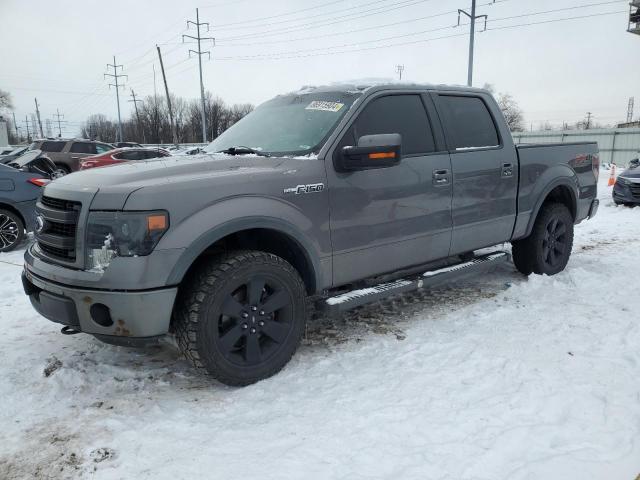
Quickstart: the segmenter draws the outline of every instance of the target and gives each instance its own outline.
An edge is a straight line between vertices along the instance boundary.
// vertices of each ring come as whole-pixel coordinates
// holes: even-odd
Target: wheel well
[[[18,217],[22,222],[24,227],[26,228],[26,222],[19,210],[18,210],[14,207],[8,204],[2,203],[0,203],[0,209],[3,210],[9,211],[14,214],[18,216]]]
[[[311,261],[302,246],[294,239],[288,235],[276,230],[264,228],[257,228],[244,230],[230,234],[216,241],[198,256],[191,265],[186,273],[185,278],[189,276],[193,269],[205,259],[214,255],[235,250],[258,250],[276,255],[287,261],[297,270],[305,284],[308,293],[313,294],[316,289],[316,282],[314,269]]]
[[[552,203],[560,203],[565,205],[569,210],[575,222],[577,213],[576,210],[576,202],[573,194],[570,188],[564,185],[560,185],[551,190],[546,197],[543,204]]]

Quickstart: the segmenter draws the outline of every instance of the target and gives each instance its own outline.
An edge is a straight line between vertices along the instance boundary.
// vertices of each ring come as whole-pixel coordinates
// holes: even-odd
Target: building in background
[[[0,147],[4,147],[8,146],[8,124],[4,117],[0,116]]]

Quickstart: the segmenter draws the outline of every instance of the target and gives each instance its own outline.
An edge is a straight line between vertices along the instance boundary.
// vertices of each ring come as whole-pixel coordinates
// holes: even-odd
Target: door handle
[[[450,180],[450,170],[446,169],[433,170],[433,184],[436,186],[444,186],[449,184]]]
[[[503,163],[502,168],[502,177],[507,178],[509,178],[513,176],[513,164],[511,163]]]

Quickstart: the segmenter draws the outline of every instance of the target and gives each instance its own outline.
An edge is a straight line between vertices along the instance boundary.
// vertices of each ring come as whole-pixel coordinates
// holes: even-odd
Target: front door
[[[449,155],[435,138],[430,118],[425,107],[425,100],[420,93],[382,94],[369,100],[362,106],[336,148],[334,155],[338,154],[343,146],[356,145],[358,138],[365,135],[399,133],[402,139],[402,161],[393,167],[342,173],[337,172],[327,162],[328,184],[330,191],[331,236],[334,254],[333,260],[334,286],[447,256],[450,246],[452,222],[451,217],[451,167]]]

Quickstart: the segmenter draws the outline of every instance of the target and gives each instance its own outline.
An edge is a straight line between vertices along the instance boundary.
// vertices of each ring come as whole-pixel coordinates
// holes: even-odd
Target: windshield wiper
[[[269,157],[269,155],[253,148],[244,146],[233,146],[235,147],[230,147],[224,150],[218,151],[215,153],[223,153],[233,155],[255,154],[261,156]]]

